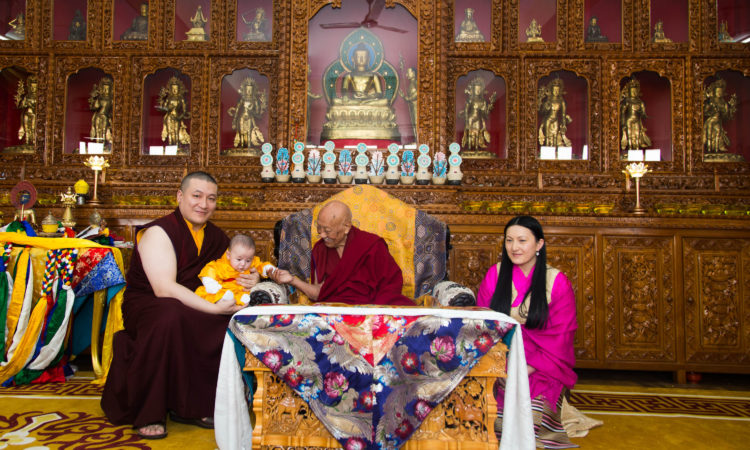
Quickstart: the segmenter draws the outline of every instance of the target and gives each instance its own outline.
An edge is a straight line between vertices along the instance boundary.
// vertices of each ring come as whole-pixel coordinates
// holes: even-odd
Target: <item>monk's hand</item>
[[[243,287],[245,291],[249,291],[253,287],[260,281],[260,275],[255,268],[251,268],[249,274],[240,274],[236,280],[237,283]]]
[[[271,277],[276,283],[283,284],[288,284],[292,282],[294,277],[289,271],[277,268],[271,275]]]

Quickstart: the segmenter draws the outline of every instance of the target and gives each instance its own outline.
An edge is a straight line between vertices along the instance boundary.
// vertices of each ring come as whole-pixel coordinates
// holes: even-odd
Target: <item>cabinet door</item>
[[[546,241],[548,264],[564,272],[570,281],[575,293],[578,328],[576,332],[575,343],[576,361],[596,361],[596,341],[597,335],[596,322],[595,288],[595,271],[594,236],[588,236],[550,235],[548,232]]]
[[[685,317],[686,359],[687,363],[750,364],[750,239],[728,239],[684,238],[683,243],[685,291]]]
[[[603,263],[605,322],[605,361],[610,362],[645,362],[676,363],[676,315],[674,307],[674,252],[673,239],[668,237],[647,237],[603,236]]]
[[[452,234],[451,239],[452,249],[449,256],[449,279],[462,284],[477,293],[478,288],[489,268],[500,260],[502,249],[502,235],[484,234],[462,234]]]

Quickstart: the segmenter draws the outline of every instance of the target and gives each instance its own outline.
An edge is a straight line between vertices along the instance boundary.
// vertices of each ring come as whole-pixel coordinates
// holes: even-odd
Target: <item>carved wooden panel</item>
[[[447,43],[448,51],[451,56],[457,56],[474,55],[485,57],[489,54],[498,54],[502,51],[503,45],[503,19],[506,15],[506,3],[499,0],[492,0],[491,7],[491,35],[485,36],[486,42],[474,43],[455,42],[455,32],[454,34],[456,12],[454,8],[455,0],[442,0],[441,4],[440,21],[446,24],[441,29],[441,40]],[[461,17],[461,11],[458,16]]]
[[[685,293],[685,323],[686,359],[687,363],[738,364],[750,364],[750,238],[721,239],[705,238],[684,238],[683,242]]]
[[[632,51],[633,45],[633,2],[626,0],[621,0],[622,30],[621,42],[610,42],[606,43],[594,42],[585,42],[585,31],[587,27],[585,20],[585,0],[568,0],[568,11],[570,15],[568,36],[569,38],[569,50],[609,51]]]
[[[604,340],[605,360],[609,362],[630,361],[669,363],[677,360],[676,340],[677,326],[677,316],[674,305],[675,285],[673,240],[668,237],[603,236],[603,255],[605,335]]]
[[[130,40],[126,41],[120,40],[120,36],[113,36],[114,28],[115,0],[103,0],[102,29],[104,44],[104,48],[116,50],[153,50],[163,48],[164,25],[163,14],[164,2],[158,1],[153,1],[149,2],[148,18],[148,38],[146,41]]]
[[[507,5],[506,14],[507,20],[506,25],[508,32],[506,36],[507,48],[513,51],[564,51],[567,45],[567,24],[568,18],[566,5],[569,0],[557,0],[556,15],[557,22],[556,25],[557,34],[555,42],[519,42],[518,38],[519,28],[519,11],[520,3],[524,0],[510,0],[505,4]]]
[[[502,234],[464,234],[452,233],[451,240],[452,249],[449,256],[449,266],[448,271],[450,279],[470,288],[476,293],[481,282],[490,267],[500,261],[502,249]]]
[[[54,16],[54,8],[67,8],[66,0],[53,0],[55,1],[43,2],[41,15],[43,24],[42,30],[42,42],[45,47],[66,50],[89,50],[101,48],[102,11],[102,2],[94,0],[87,0],[86,29],[86,40],[82,41],[60,40],[55,40],[53,36]]]
[[[597,359],[596,350],[596,345],[598,333],[596,321],[597,306],[595,300],[596,275],[595,260],[595,236],[553,235],[547,231],[546,236],[547,256],[548,264],[563,272],[569,279],[575,293],[578,328],[576,332],[575,343],[576,361],[593,361]]]
[[[28,163],[45,164],[48,156],[46,134],[48,129],[47,124],[47,108],[44,107],[51,95],[49,83],[48,60],[40,57],[15,55],[17,56],[0,56],[0,71],[13,68],[20,69],[20,73],[24,73],[28,75],[35,75],[37,79],[37,86],[36,131],[36,137],[34,141],[35,154],[10,154],[4,153],[0,154],[5,166],[15,163],[16,167]],[[21,114],[21,110],[16,108],[16,104],[8,105],[13,114]],[[15,94],[15,86],[10,94],[11,100]],[[12,177],[11,172],[6,172],[8,177]],[[22,144],[19,140],[18,145]]]

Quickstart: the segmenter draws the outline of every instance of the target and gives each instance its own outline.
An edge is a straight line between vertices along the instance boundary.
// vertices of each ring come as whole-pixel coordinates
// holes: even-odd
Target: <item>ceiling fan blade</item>
[[[357,22],[349,22],[345,23],[334,23],[320,24],[321,28],[327,29],[336,28],[357,28],[361,26],[361,23]]]
[[[387,26],[382,25],[378,24],[375,24],[374,27],[376,27],[381,28],[386,30],[395,32],[400,33],[408,33],[408,31],[403,29]]]
[[[369,9],[368,13],[363,21],[363,23],[371,22],[375,22],[381,13],[385,6],[385,0],[369,0]]]

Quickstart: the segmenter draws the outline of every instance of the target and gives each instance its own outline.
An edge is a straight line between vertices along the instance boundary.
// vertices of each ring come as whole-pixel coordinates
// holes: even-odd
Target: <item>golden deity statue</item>
[[[666,37],[663,27],[663,21],[659,20],[655,25],[653,35],[653,43],[671,43],[672,41],[671,39]]]
[[[6,147],[4,151],[7,153],[16,153],[29,154],[34,153],[34,147],[36,131],[36,118],[38,81],[36,75],[29,75],[25,81],[18,81],[16,93],[14,98],[16,106],[21,112],[21,123],[18,132],[18,139],[22,142],[21,145]]]
[[[247,77],[242,82],[238,90],[240,97],[235,107],[228,108],[228,114],[233,118],[232,123],[232,128],[236,133],[234,139],[234,148],[229,153],[236,155],[240,154],[245,155],[260,155],[258,150],[264,141],[264,137],[260,129],[257,125],[257,121],[266,113],[267,107],[267,93],[258,89],[256,82],[253,78]]]
[[[310,120],[312,108],[312,103],[322,97],[322,94],[317,94],[312,91],[311,86],[309,79],[309,76],[311,72],[311,68],[309,64],[307,66],[307,72],[308,76],[307,83],[307,90],[306,127],[306,132],[305,136],[309,135],[310,127]]]
[[[730,43],[735,41],[730,34],[728,30],[728,25],[727,21],[722,21],[719,26],[718,35],[717,37],[719,42],[726,43]]]
[[[490,134],[487,128],[487,124],[490,112],[492,111],[497,96],[497,92],[493,92],[489,99],[485,99],[485,82],[478,76],[470,80],[465,90],[466,97],[464,110],[459,113],[459,116],[464,118],[465,122],[464,132],[461,145],[463,149],[468,150],[463,153],[465,157],[485,157],[494,155],[490,152],[484,151],[490,143]]]
[[[250,21],[245,19],[244,14],[241,17],[244,23],[249,26],[249,30],[243,37],[243,41],[268,41],[269,39],[266,33],[266,26],[267,22],[265,9],[259,6],[255,11],[255,17]]]
[[[544,41],[541,35],[541,26],[537,23],[536,19],[532,19],[532,20],[529,26],[526,30],[525,33],[527,37],[527,42],[544,42]]]
[[[567,114],[567,105],[563,96],[565,95],[563,80],[559,78],[555,78],[545,86],[539,87],[537,100],[538,110],[542,117],[538,133],[539,146],[562,147],[567,147],[571,146],[571,142],[566,136],[567,124],[572,122],[572,118]]]
[[[645,127],[643,124],[643,119],[647,118],[645,104],[641,98],[640,85],[636,78],[631,78],[621,90],[620,116],[621,150],[635,150],[648,148],[651,144],[651,139],[647,136]]]
[[[140,6],[140,14],[133,19],[131,26],[120,37],[121,40],[148,40],[148,3],[142,3]]]
[[[12,28],[5,36],[12,40],[25,40],[25,16],[23,12],[21,12],[7,24]]]
[[[173,75],[169,80],[166,86],[161,88],[158,98],[157,110],[165,113],[163,120],[163,126],[161,136],[162,140],[169,145],[186,146],[190,144],[190,137],[186,125],[184,121],[190,119],[190,114],[185,97],[186,90],[182,81]]]
[[[407,79],[408,85],[405,93],[399,88],[399,93],[409,107],[409,112],[412,126],[412,130],[415,142],[418,142],[417,136],[418,112],[418,82],[416,78],[416,73],[415,69],[411,67],[407,68],[404,74],[404,67],[405,69],[403,58],[400,61],[400,66],[403,76]]]
[[[198,4],[196,12],[190,20],[192,28],[186,32],[187,40],[190,41],[208,41],[207,35],[205,30],[205,26],[208,22],[202,11],[202,6]]]
[[[736,94],[732,94],[727,101],[726,96],[726,82],[719,77],[704,90],[704,99],[703,112],[704,122],[702,136],[702,140],[704,148],[704,161],[743,161],[742,155],[729,153],[728,149],[731,143],[722,123],[733,119],[737,111],[738,101]]]
[[[382,44],[378,38],[365,28],[359,28],[346,37],[341,46],[339,59],[333,62],[324,72],[324,92],[329,105],[320,140],[337,139],[370,139],[401,140],[392,105],[398,90],[398,77],[393,67],[385,60]],[[340,79],[340,90],[336,91]]]
[[[106,76],[97,84],[93,88],[88,99],[89,107],[94,113],[91,119],[90,137],[96,141],[104,144],[105,150],[111,153],[112,139],[112,123],[113,91],[113,81],[111,77]]]
[[[468,8],[464,12],[465,16],[460,26],[460,30],[458,34],[455,38],[455,42],[485,42],[484,36],[478,27],[474,19],[474,9]]]

